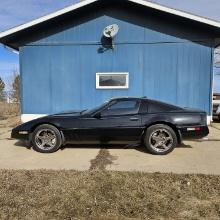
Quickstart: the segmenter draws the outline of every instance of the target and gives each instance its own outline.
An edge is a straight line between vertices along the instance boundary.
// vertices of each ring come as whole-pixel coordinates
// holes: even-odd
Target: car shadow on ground
[[[142,145],[116,145],[100,144],[92,144],[88,145],[90,144],[83,145],[69,144],[62,147],[61,146],[61,150],[64,150],[68,148],[76,148],[74,149],[80,148],[97,149],[122,149],[126,150],[129,149],[133,149],[142,152],[147,153],[147,152],[146,148]],[[187,145],[182,143],[183,144],[178,145],[177,148],[192,148],[192,146],[191,145]]]
[[[192,148],[192,146],[191,145],[187,145],[183,143],[180,144],[176,147],[179,148]]]
[[[219,120],[215,118],[213,120],[214,123],[220,123],[220,120]]]
[[[149,153],[148,152],[144,146],[140,144],[141,145],[124,145],[120,144],[116,145],[104,144],[68,144],[66,145],[61,147],[60,150],[71,149],[80,149],[84,148],[89,149],[119,149],[121,150],[126,149],[124,150],[131,149],[136,150],[140,152],[147,153]],[[26,141],[22,141],[20,140],[16,142],[15,143],[14,145],[18,147],[24,147],[28,149],[30,149],[32,148],[30,143]],[[182,143],[176,147],[179,148],[192,148],[192,146],[191,145],[187,145],[183,143]]]
[[[29,143],[26,141],[19,140],[15,142],[14,145],[18,147],[24,147],[28,149],[31,149],[32,148],[30,144],[31,143]]]

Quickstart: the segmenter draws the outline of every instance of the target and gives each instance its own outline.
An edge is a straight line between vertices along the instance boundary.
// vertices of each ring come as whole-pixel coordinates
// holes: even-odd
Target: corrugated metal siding
[[[203,109],[210,113],[210,88],[212,60],[212,50],[210,42],[191,42],[189,39],[190,34],[194,40],[195,35],[188,32],[180,33],[182,31],[175,26],[170,27],[163,21],[159,22],[154,20],[141,20],[134,17],[135,22],[130,22],[104,15],[69,28],[58,32],[46,38],[47,32],[41,39],[21,48],[20,57],[21,61],[22,81],[22,110],[24,114],[45,114],[74,109],[83,109],[92,107],[112,97],[119,96],[146,96],[179,105]],[[129,72],[129,89],[125,90],[97,90],[95,80],[96,76],[96,72]],[[116,42],[115,50],[110,50],[100,53],[100,41],[102,29],[112,23],[117,23],[120,27],[120,31],[117,37]],[[181,36],[186,35],[185,39]],[[161,25],[161,31],[158,30]]]

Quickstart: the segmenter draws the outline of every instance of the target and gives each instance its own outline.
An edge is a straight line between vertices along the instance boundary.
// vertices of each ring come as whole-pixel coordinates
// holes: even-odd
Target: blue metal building
[[[20,52],[21,93],[22,111],[22,120],[26,121],[34,117],[72,109],[84,109],[93,107],[112,97],[121,96],[145,96],[183,106],[198,108],[205,110],[210,117],[212,103],[213,51],[217,44],[220,36],[220,23],[142,0],[114,0],[110,1],[98,0],[86,0],[23,25],[11,29],[0,34],[0,42]],[[111,48],[111,42],[103,36],[103,28],[114,23],[119,26],[119,31],[114,40],[114,48]],[[121,85],[114,84],[113,79],[118,79]],[[103,85],[100,80],[106,80]]]

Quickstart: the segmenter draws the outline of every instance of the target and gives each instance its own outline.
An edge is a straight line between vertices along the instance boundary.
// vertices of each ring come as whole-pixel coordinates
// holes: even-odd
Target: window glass
[[[148,102],[144,100],[144,101],[141,102],[140,112],[143,113],[148,113]]]
[[[109,109],[131,109],[136,107],[137,103],[137,101],[120,101],[116,103],[109,107]]]
[[[83,111],[82,113],[83,115],[87,114],[91,114],[97,111],[98,110],[99,110],[105,107],[108,103],[109,102],[106,102],[92,109],[88,109]]]
[[[96,88],[99,89],[127,89],[128,87],[129,76],[128,73],[97,73],[96,76]]]
[[[129,101],[118,101],[110,106],[105,110],[103,111],[101,115],[104,116],[110,116],[123,115],[134,114],[138,114],[139,108],[139,101],[131,100]]]
[[[181,108],[177,106],[175,106],[168,104],[160,102],[152,101],[150,102],[149,103],[148,108],[148,112],[151,113],[165,112],[170,111],[176,110],[180,110]]]
[[[102,75],[101,77],[100,75],[99,81],[99,85],[102,86],[125,86],[126,84],[126,77],[122,75]]]

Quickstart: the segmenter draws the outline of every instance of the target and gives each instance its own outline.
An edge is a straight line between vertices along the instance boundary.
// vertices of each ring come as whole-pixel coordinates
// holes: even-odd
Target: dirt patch
[[[185,219],[220,219],[220,176],[206,175],[187,175],[165,174],[156,173],[150,174],[135,172],[118,172],[96,171],[79,172],[73,171],[48,171],[44,170],[34,171],[26,171],[0,170],[0,219],[103,219],[176,219],[180,220]]]
[[[3,132],[0,132],[0,135],[6,134],[12,130],[7,130]]]
[[[99,153],[98,154],[95,159],[91,160],[90,163],[91,163],[90,170],[105,170],[107,166],[113,164],[113,161],[117,159],[117,157],[111,155],[108,149],[100,149]]]

